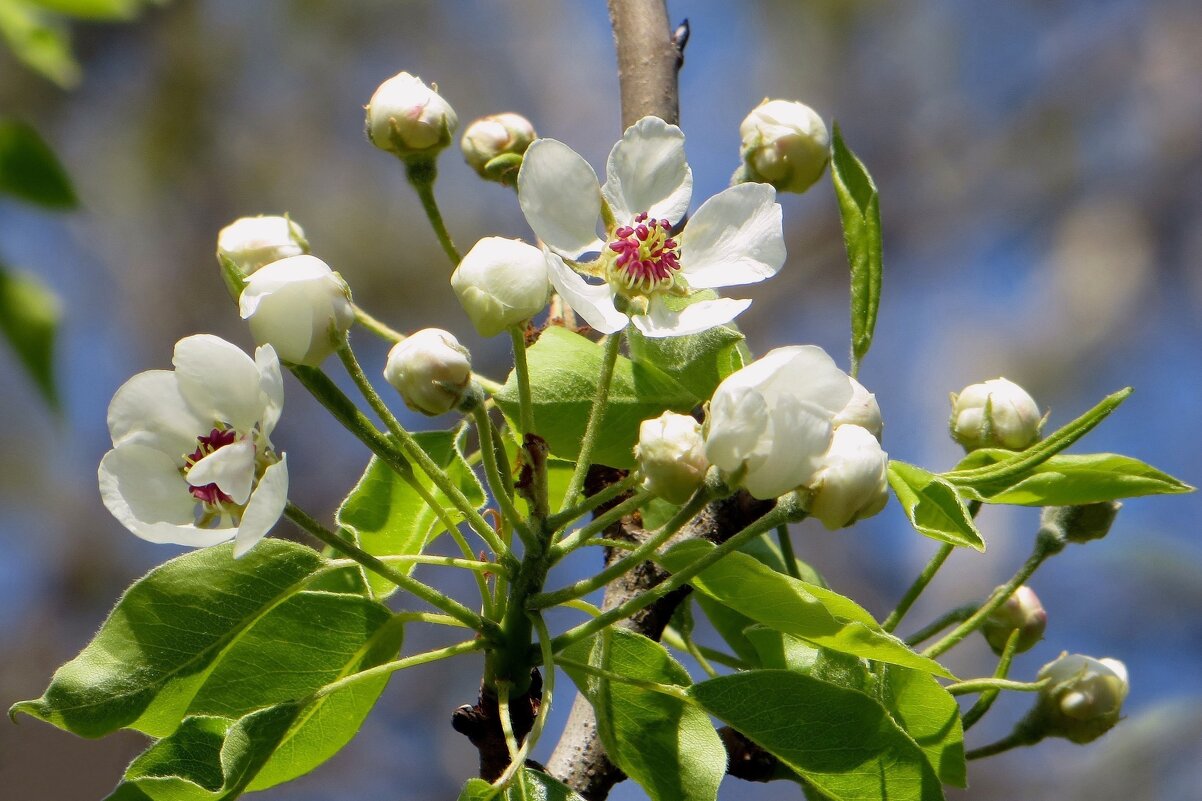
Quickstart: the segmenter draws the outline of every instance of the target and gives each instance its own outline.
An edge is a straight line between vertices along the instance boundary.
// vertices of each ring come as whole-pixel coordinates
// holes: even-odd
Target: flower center
[[[646,295],[669,288],[675,283],[674,273],[680,270],[679,257],[679,245],[669,235],[671,225],[667,219],[650,219],[648,213],[644,212],[636,216],[633,225],[618,227],[613,233],[614,239],[608,242],[604,254],[606,279],[625,293]]]
[[[185,457],[187,467],[191,467],[208,455],[223,447],[234,443],[237,437],[236,433],[232,428],[228,429],[213,428],[208,435],[197,436],[198,447],[193,453]],[[190,492],[195,499],[207,505],[214,505],[233,502],[232,497],[221,491],[216,482],[201,486],[197,486],[189,484]]]

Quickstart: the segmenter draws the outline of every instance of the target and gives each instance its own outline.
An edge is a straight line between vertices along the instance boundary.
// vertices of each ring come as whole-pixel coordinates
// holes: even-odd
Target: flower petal
[[[851,380],[821,347],[811,345],[807,346],[791,346],[775,349],[749,366],[758,366],[750,374],[751,379],[761,378],[760,389],[771,406],[777,397],[790,396],[824,410],[831,419],[845,408],[853,396]]]
[[[264,413],[266,403],[260,391],[260,373],[253,360],[235,345],[213,335],[194,335],[181,340],[176,344],[173,362],[181,393],[192,409],[206,424],[220,422],[227,423],[240,432],[248,432]]]
[[[262,436],[268,438],[282,414],[283,394],[283,382],[281,368],[277,354],[271,345],[264,345],[256,349],[255,360],[260,377],[259,384],[266,405],[260,423]]]
[[[585,319],[591,327],[600,332],[610,334],[622,330],[628,323],[628,317],[617,310],[614,304],[614,293],[608,284],[590,285],[555,253],[544,249],[547,258],[548,276],[556,290],[569,305]]]
[[[689,221],[681,237],[681,272],[692,288],[708,288],[739,285],[759,282],[776,274],[784,264],[786,253],[783,235],[781,207],[775,201],[775,190],[767,184],[745,183],[727,189],[707,200]]]
[[[243,440],[222,447],[205,456],[193,465],[186,473],[186,482],[194,487],[203,487],[215,483],[219,490],[233,499],[234,503],[241,505],[246,504],[250,496],[255,469],[255,449],[251,440]]]
[[[281,455],[280,461],[267,468],[251,496],[238,528],[235,542],[233,556],[238,559],[245,554],[266,535],[282,515],[287,502],[288,480],[286,461],[286,455]]]
[[[729,322],[751,305],[751,301],[725,298],[695,302],[679,311],[671,310],[661,297],[653,296],[650,302],[647,315],[634,315],[630,319],[643,335],[652,338],[676,337],[698,333]]]
[[[705,454],[710,462],[726,472],[731,473],[739,469],[756,451],[762,436],[770,423],[770,414],[766,403],[759,393],[749,387],[733,386],[716,392],[710,404],[705,437]]]
[[[196,446],[196,438],[199,433],[208,433],[208,422],[197,417],[182,396],[175,374],[171,371],[154,370],[140,373],[131,378],[117,390],[108,408],[108,425],[114,446],[130,443],[136,443],[157,449],[173,457],[177,467],[183,465],[183,456],[193,451]]]
[[[517,181],[519,203],[533,231],[549,247],[568,258],[575,258],[586,252],[599,250],[602,244],[596,235],[601,206],[601,192],[596,173],[586,160],[562,142],[543,138],[532,143],[525,153]]]
[[[764,454],[764,458],[751,465],[742,484],[752,496],[761,499],[775,498],[808,483],[821,465],[822,457],[830,446],[832,431],[830,416],[824,409],[784,395],[771,405],[771,445]]]
[[[668,124],[660,118],[648,116],[641,119],[626,130],[621,140],[612,147],[607,164],[607,181],[602,190],[618,222],[629,222],[639,213],[647,212],[655,219],[668,219],[673,225],[683,218],[691,200],[692,174],[685,157],[683,133],[679,127]]]

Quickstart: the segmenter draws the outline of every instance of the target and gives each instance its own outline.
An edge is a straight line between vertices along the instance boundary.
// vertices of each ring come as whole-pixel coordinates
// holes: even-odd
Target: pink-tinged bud
[[[440,415],[458,407],[468,397],[472,374],[469,353],[450,332],[431,328],[418,331],[393,347],[389,354],[384,372],[385,379],[398,391],[409,408],[430,416]]]
[[[997,378],[966,387],[962,392],[951,396],[953,410],[949,424],[952,436],[968,451],[991,447],[1019,450],[1027,448],[1039,439],[1043,420],[1035,400],[1020,386],[1004,378]]]
[[[432,156],[450,144],[454,132],[458,125],[458,117],[449,104],[436,92],[418,78],[406,72],[402,72],[380,85],[366,108],[366,129],[369,139],[379,148],[405,159],[420,156]]]
[[[988,616],[981,629],[982,633],[995,653],[1001,654],[1010,636],[1016,629],[1019,633],[1016,649],[1017,653],[1026,652],[1042,639],[1047,624],[1047,615],[1038,597],[1030,587],[1023,585],[1018,588],[1004,603]]]

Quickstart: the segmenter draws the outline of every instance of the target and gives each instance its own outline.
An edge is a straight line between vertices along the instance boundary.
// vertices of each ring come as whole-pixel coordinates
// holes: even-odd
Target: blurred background
[[[100,505],[94,469],[109,446],[104,410],[115,389],[136,371],[169,366],[173,342],[193,332],[214,332],[246,347],[253,344],[221,284],[213,255],[217,230],[240,215],[287,212],[303,225],[316,253],[343,273],[361,304],[402,331],[438,324],[458,333],[483,373],[503,377],[508,341],[479,341],[448,290],[448,267],[397,164],[362,135],[362,108],[380,81],[404,69],[436,83],[464,122],[504,109],[520,112],[600,166],[620,130],[613,46],[603,3],[343,0],[176,0],[121,25],[81,24],[73,29],[83,80],[66,92],[0,52],[0,111],[35,123],[63,159],[83,204],[76,213],[54,216],[0,200],[0,248],[8,265],[34,273],[60,293],[65,312],[56,361],[64,413],[50,414],[8,350],[0,350],[0,704],[39,696],[54,668],[83,647],[125,585],[179,550],[136,540]],[[1138,392],[1076,450],[1125,452],[1196,485],[1202,482],[1202,47],[1202,11],[1195,0],[1006,0],[996,3],[670,0],[670,15],[693,27],[681,80],[681,111],[698,202],[723,188],[738,161],[738,122],[765,96],[802,100],[839,125],[881,189],[886,271],[876,342],[860,377],[882,404],[890,455],[938,470],[954,465],[960,452],[946,435],[947,392],[1000,374],[1025,386],[1060,425],[1128,383]],[[1123,659],[1133,679],[1124,724],[1090,748],[1054,741],[972,765],[971,788],[949,798],[1193,800],[1202,781],[1202,549],[1197,535],[1202,499],[1195,495],[1129,501],[1107,540],[1069,548],[1031,582],[1051,615],[1045,642],[1016,660],[1015,678],[1028,678],[1062,650]],[[260,795],[266,801],[348,798],[449,799],[475,770],[475,751],[448,726],[452,708],[475,700],[477,657],[398,674],[355,742],[306,778]],[[756,353],[787,343],[818,343],[846,362],[848,324],[846,266],[834,195],[827,180],[803,196],[782,196],[790,260],[778,278],[748,290],[757,302],[739,321]],[[0,784],[6,797],[42,801],[103,798],[145,742],[132,732],[89,743],[29,719],[0,723]],[[894,501],[880,516],[841,534],[803,523],[794,534],[795,547],[838,588],[883,617],[936,547],[911,531]],[[289,455],[294,500],[326,516],[355,481],[368,455],[288,379],[286,413],[274,439]],[[980,515],[988,553],[956,553],[902,627],[910,632],[948,608],[980,597],[1011,574],[1033,543],[1037,511],[996,507]],[[443,155],[438,193],[451,230],[463,250],[484,235],[531,237],[511,191],[478,180],[453,148]],[[970,748],[1000,737],[1025,712],[1029,697],[1007,697],[969,735]],[[959,676],[982,675],[994,667],[983,641],[971,640],[948,657]],[[726,781],[724,799],[800,798],[795,787]],[[363,359],[379,370],[386,350],[363,335]],[[406,652],[437,641],[413,632]],[[641,797],[628,782],[612,798]]]

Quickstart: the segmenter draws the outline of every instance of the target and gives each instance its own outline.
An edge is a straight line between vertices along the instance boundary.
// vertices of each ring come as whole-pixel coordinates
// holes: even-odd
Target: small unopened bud
[[[1039,439],[1043,420],[1035,400],[1021,387],[1003,377],[968,386],[962,392],[951,396],[953,410],[949,424],[953,438],[968,451],[989,447],[997,447],[1013,450],[1023,450]]]
[[[406,159],[418,156],[432,156],[450,144],[454,132],[458,125],[458,117],[449,104],[436,92],[418,78],[406,72],[402,72],[379,85],[366,109],[366,129],[369,139],[379,148]]]
[[[240,218],[222,229],[218,236],[218,258],[228,259],[245,277],[271,262],[309,253],[309,245],[300,226],[286,216],[257,216]]]
[[[1105,537],[1109,532],[1122,504],[1116,501],[1106,501],[1096,503],[1063,507],[1048,507],[1043,510],[1041,521],[1055,525],[1065,540],[1080,544]]]
[[[1062,737],[1079,744],[1091,742],[1113,727],[1120,719],[1122,705],[1128,693],[1128,676],[1125,666],[1121,661],[1109,658],[1097,659],[1077,654],[1062,653],[1059,658],[1040,669],[1038,679],[1049,679],[1049,683],[1040,692],[1039,702],[1028,718],[1027,726],[1046,735]]]
[[[778,191],[803,193],[823,175],[829,158],[830,136],[821,117],[804,103],[779,100],[765,100],[744,119],[740,126],[742,143],[741,152],[744,164],[744,179],[773,185]]]
[[[458,407],[469,395],[472,373],[469,353],[450,332],[431,328],[419,331],[394,346],[388,356],[384,372],[385,379],[398,391],[409,408],[431,416],[440,415]]]
[[[551,290],[545,257],[541,250],[518,240],[495,237],[489,237],[479,241],[463,258],[451,277],[451,285],[461,304],[481,336],[492,337],[511,326],[528,320],[545,308]]]
[[[1047,615],[1038,597],[1030,587],[1023,585],[1018,588],[1006,601],[987,617],[981,629],[982,633],[995,653],[1001,654],[1011,634],[1015,631],[1019,632],[1015,650],[1019,654],[1030,649],[1042,639],[1047,624]]]
[[[704,450],[704,442],[698,422],[691,416],[666,412],[657,418],[643,421],[640,426],[639,440],[635,448],[635,455],[645,478],[643,487],[671,503],[681,504],[688,500],[703,482],[709,466]]]
[[[337,348],[339,340],[354,321],[354,312],[347,283],[323,261],[313,256],[299,255],[273,262],[261,268],[249,277],[239,299],[240,316],[248,321],[251,332],[258,344],[273,346],[282,361],[316,367]]]
[[[460,144],[467,163],[483,178],[509,185],[515,185],[517,173],[522,163],[522,155],[537,136],[533,126],[528,119],[515,113],[505,112],[477,119],[467,126]]]
[[[810,516],[819,519],[829,531],[848,526],[860,519],[875,515],[883,509],[888,498],[887,468],[888,458],[873,433],[859,426],[847,424],[839,426],[834,430],[831,445],[809,487],[812,492],[808,511]]]
[[[836,427],[843,425],[855,425],[867,430],[880,440],[883,427],[881,412],[874,395],[855,379],[849,377],[853,392],[851,399],[832,421],[832,425]]]

